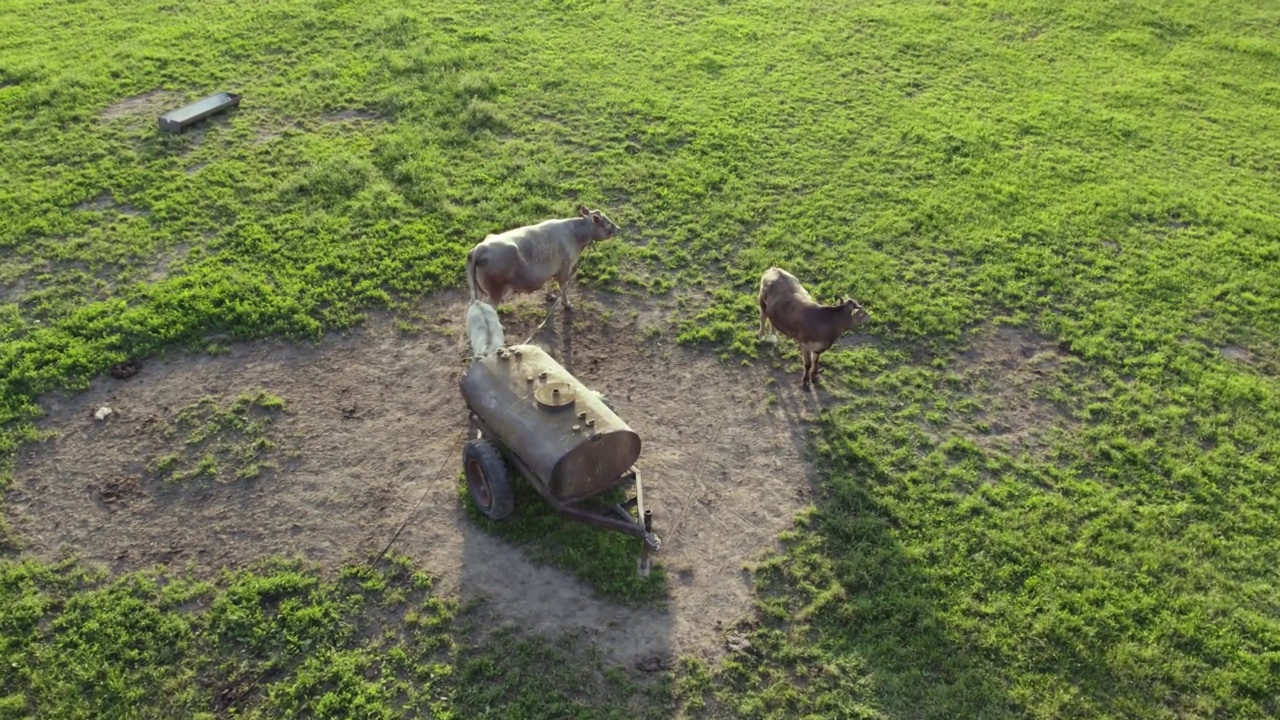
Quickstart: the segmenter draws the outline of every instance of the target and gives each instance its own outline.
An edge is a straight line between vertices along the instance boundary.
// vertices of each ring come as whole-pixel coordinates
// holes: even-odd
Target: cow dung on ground
[[[468,517],[457,487],[460,465],[457,439],[467,415],[456,383],[470,349],[463,324],[469,297],[463,292],[444,292],[425,301],[421,312],[442,322],[426,332],[403,332],[390,316],[375,316],[355,331],[329,334],[318,343],[271,340],[234,344],[222,355],[183,353],[151,360],[127,382],[103,375],[83,392],[49,394],[41,400],[48,415],[39,423],[55,437],[22,448],[2,508],[29,555],[50,559],[72,555],[119,573],[160,564],[207,573],[280,554],[300,556],[328,568],[367,559],[381,550],[425,493],[425,499],[393,547],[436,577],[443,591],[481,600],[499,622],[547,635],[578,631],[593,639],[612,661],[628,666],[690,653],[714,660],[724,652],[724,625],[751,614],[751,593],[744,564],[768,551],[810,494],[809,472],[801,456],[805,418],[821,401],[786,382],[769,388],[770,370],[719,362],[710,352],[675,345],[671,305],[578,289],[583,307],[570,319],[555,317],[535,338],[589,387],[604,393],[644,441],[639,464],[663,548],[657,560],[667,567],[668,601],[632,607],[606,600],[564,571],[530,560],[522,550],[484,531]],[[155,469],[171,465],[194,406],[209,396],[219,408],[260,390],[285,402],[261,431],[271,446],[236,476],[164,482]],[[508,343],[520,341],[542,320],[544,305],[527,296],[512,302],[518,311],[504,318]],[[104,422],[94,421],[91,409],[109,404],[115,413]]]

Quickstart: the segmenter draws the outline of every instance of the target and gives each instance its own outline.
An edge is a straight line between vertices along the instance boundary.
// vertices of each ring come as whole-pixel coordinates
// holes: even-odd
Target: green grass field
[[[578,640],[491,635],[474,609],[431,592],[430,568],[349,566],[335,577],[285,561],[195,579],[177,569],[109,578],[90,568],[20,559],[23,538],[0,524],[0,717],[261,717],[1256,718],[1280,716],[1280,5],[1262,0],[1003,0],[390,2],[383,0],[5,2],[0,7],[0,447],[6,464],[34,436],[41,393],[81,386],[122,359],[261,336],[313,337],[386,306],[411,325],[416,304],[435,289],[463,286],[463,254],[487,232],[566,214],[579,202],[605,209],[625,232],[589,255],[579,278],[603,290],[712,298],[689,307],[679,337],[736,361],[765,362],[755,345],[754,284],[770,263],[788,267],[822,300],[849,292],[871,309],[870,342],[827,354],[824,392],[832,398],[813,435],[820,491],[779,554],[755,569],[760,617],[749,650],[712,667],[688,658],[657,678],[621,668],[590,678],[591,649]],[[155,132],[158,112],[222,89],[244,93],[240,109],[180,137]],[[1020,348],[1035,374],[1000,362]]]

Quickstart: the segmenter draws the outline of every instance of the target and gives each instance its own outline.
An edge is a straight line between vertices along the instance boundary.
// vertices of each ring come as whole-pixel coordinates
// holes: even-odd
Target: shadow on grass
[[[600,655],[574,634],[549,639],[489,628],[483,609],[462,605],[434,590],[431,576],[413,569],[407,558],[392,556],[374,564],[343,565],[334,576],[313,565],[275,558],[205,580],[161,568],[110,578],[79,563],[0,562],[0,617],[5,627],[4,672],[0,672],[0,715],[7,717],[383,717],[480,717],[553,718],[657,717],[664,707],[664,684],[639,687],[622,674],[595,671]]]
[[[474,507],[463,479],[458,482],[459,501],[463,503],[469,520],[485,532],[510,544],[511,552],[525,554],[535,561],[559,568],[586,584],[602,598],[625,603],[639,603],[660,600],[666,596],[666,578],[662,564],[656,563],[648,578],[639,577],[635,569],[641,541],[633,537],[571,521],[556,514],[525,478],[513,473],[516,501],[513,515],[497,523],[485,517]],[[596,512],[622,500],[623,490],[616,488],[598,497],[582,503],[583,508]],[[569,596],[582,590],[566,584],[563,593]],[[486,546],[483,553],[492,552]]]
[[[893,471],[861,442],[832,421],[827,411],[838,403],[820,385],[807,393],[796,387],[780,393],[779,401],[798,447],[814,461],[817,492],[812,509],[800,515],[796,532],[783,534],[784,550],[758,565],[755,574],[760,623],[747,629],[750,648],[730,655],[710,689],[714,702],[747,716],[898,717],[941,718],[1021,717],[1025,710],[1009,696],[996,667],[962,639],[941,617],[946,597],[930,579],[921,558],[913,556],[900,541],[907,524],[878,499],[879,491],[895,482]],[[774,371],[780,382],[794,374]]]

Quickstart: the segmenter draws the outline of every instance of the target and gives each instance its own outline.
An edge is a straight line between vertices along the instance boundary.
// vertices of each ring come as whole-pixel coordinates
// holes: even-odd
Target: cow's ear
[[[603,222],[601,216],[597,213],[592,213],[590,216],[592,220],[595,225],[599,225]]]
[[[577,209],[580,215],[585,217],[590,215],[590,210],[584,205],[580,204]]]

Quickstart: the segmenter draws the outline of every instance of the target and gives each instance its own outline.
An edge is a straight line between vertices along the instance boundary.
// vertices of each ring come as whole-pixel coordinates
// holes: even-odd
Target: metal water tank
[[[540,482],[557,499],[569,503],[605,492],[634,465],[641,451],[641,438],[605,404],[600,396],[583,385],[546,352],[536,345],[510,346],[471,363],[460,381],[461,392],[468,406],[488,429],[505,455],[516,457],[532,482]]]

